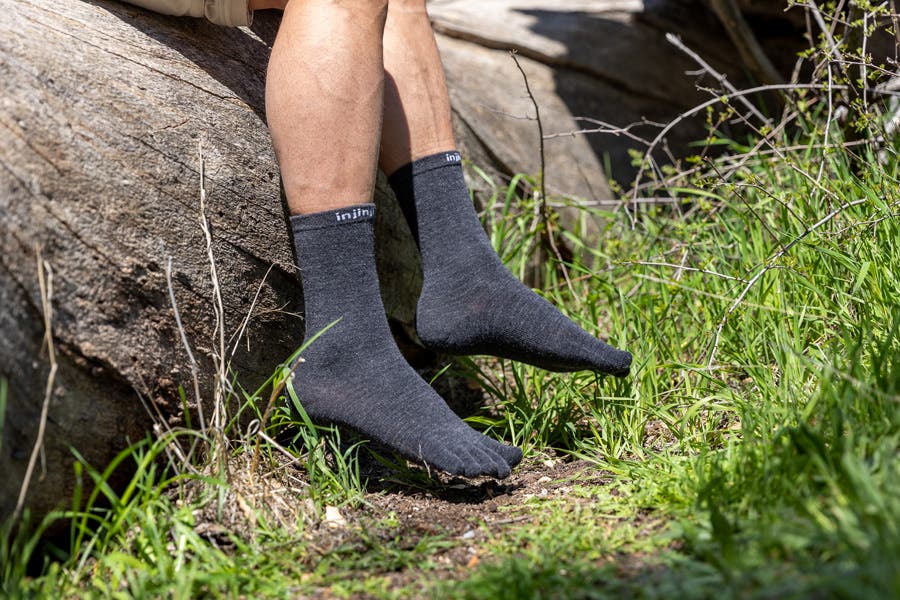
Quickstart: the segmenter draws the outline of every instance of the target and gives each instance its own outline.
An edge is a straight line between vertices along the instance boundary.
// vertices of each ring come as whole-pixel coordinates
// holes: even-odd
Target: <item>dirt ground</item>
[[[510,519],[503,508],[518,505],[534,497],[561,497],[566,495],[574,483],[582,485],[600,485],[609,480],[608,475],[586,461],[567,461],[555,459],[534,460],[521,465],[506,479],[500,481],[488,478],[476,480],[442,477],[439,483],[427,489],[393,486],[388,482],[384,484],[384,491],[374,491],[366,498],[379,511],[394,513],[404,529],[425,534],[463,535],[479,525],[498,526],[524,519]]]
[[[508,478],[499,481],[491,478],[467,479],[438,474],[427,474],[419,469],[396,471],[370,460],[361,460],[361,474],[368,482],[362,503],[356,507],[329,507],[315,514],[310,500],[299,498],[301,471],[289,477],[296,485],[284,485],[286,471],[294,470],[286,463],[279,482],[231,485],[224,507],[229,507],[224,513],[211,504],[195,512],[195,530],[214,545],[227,551],[234,548],[232,535],[247,539],[254,537],[254,509],[261,509],[259,489],[265,486],[266,512],[285,525],[306,523],[296,530],[308,551],[302,559],[311,573],[323,559],[351,564],[380,546],[404,553],[429,540],[439,540],[426,554],[429,562],[427,581],[462,577],[485,557],[480,554],[486,541],[506,528],[525,527],[541,517],[535,510],[515,510],[534,498],[580,503],[591,500],[570,493],[574,486],[601,486],[610,482],[610,475],[588,462],[557,457],[525,460]],[[387,578],[391,588],[418,587],[424,573],[411,565],[395,567],[386,564],[360,572],[360,576],[376,575]],[[330,598],[329,585],[323,585],[308,598]],[[343,575],[354,573],[352,565]]]
[[[326,518],[309,532],[312,544],[323,556],[337,550],[364,553],[373,535],[382,543],[394,544],[402,550],[412,550],[424,539],[437,537],[448,542],[447,546],[428,555],[432,567],[427,576],[429,580],[459,577],[482,561],[479,549],[485,540],[507,527],[522,527],[540,517],[533,512],[515,511],[516,507],[534,498],[557,498],[580,502],[588,500],[568,497],[573,485],[589,486],[605,485],[610,476],[587,462],[550,458],[524,462],[507,479],[500,481],[488,478],[472,480],[437,475],[421,486],[395,482],[389,476],[373,481],[365,498],[367,505],[353,510],[342,509],[337,523]],[[415,568],[402,568],[384,573],[393,588],[417,585],[423,574]],[[319,598],[331,597],[323,589]]]

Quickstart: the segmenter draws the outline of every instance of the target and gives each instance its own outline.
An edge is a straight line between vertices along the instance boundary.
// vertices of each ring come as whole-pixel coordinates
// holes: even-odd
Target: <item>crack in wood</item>
[[[15,129],[6,122],[0,114],[0,124],[8,130],[9,130],[11,134],[27,146],[34,154],[40,158],[55,170],[57,174],[62,174],[62,169],[57,165],[45,154],[34,146],[28,138],[24,137],[18,129]]]
[[[235,96],[223,95],[215,92],[195,83],[172,74],[161,70],[135,59],[123,55],[66,31],[52,26],[39,20],[26,16],[26,19],[45,28],[60,34],[74,39],[86,45],[127,62],[137,65],[157,74],[177,82],[182,83],[204,93],[223,101],[236,102],[242,105],[247,105],[243,100]]]

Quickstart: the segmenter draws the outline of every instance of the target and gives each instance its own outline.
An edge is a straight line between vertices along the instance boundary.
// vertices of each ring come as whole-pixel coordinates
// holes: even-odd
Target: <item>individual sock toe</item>
[[[507,477],[511,471],[512,465],[506,459],[504,454],[506,446],[487,436],[472,430],[473,434],[469,447],[472,452],[480,451],[479,455],[483,460],[487,460],[489,467],[486,473],[493,476],[501,479]]]
[[[454,475],[462,475],[465,470],[472,459],[468,454],[459,451],[450,447],[446,447],[439,444],[434,447],[427,447],[420,448],[416,455],[407,457],[416,462],[424,464],[427,468],[445,472]]]
[[[471,458],[467,465],[468,469],[463,474],[468,477],[475,477],[493,474],[494,468],[493,460],[486,451],[480,448],[477,444],[473,444],[465,449]]]
[[[497,454],[495,464],[495,469],[493,475],[498,479],[504,479],[511,474],[511,467],[503,457]]]
[[[489,446],[492,450],[502,457],[509,467],[513,468],[519,464],[523,456],[522,451],[517,447],[501,443],[488,437],[485,437],[485,444]]]
[[[482,441],[489,438],[484,438],[473,445],[473,454],[477,453],[481,462],[484,467],[484,474],[493,476],[499,478],[504,478],[510,474],[510,467],[502,456],[487,444]]]
[[[452,452],[439,452],[420,453],[420,456],[414,460],[423,464],[428,468],[443,471],[452,475],[462,475],[466,467],[467,463],[471,461],[471,458],[467,456],[461,456]],[[429,458],[425,458],[426,454]]]

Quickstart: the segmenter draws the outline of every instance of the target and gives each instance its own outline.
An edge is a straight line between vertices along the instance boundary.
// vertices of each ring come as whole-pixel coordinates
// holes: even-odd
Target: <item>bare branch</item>
[[[665,124],[652,122],[646,119],[632,123],[623,127],[618,127],[600,120],[586,117],[575,117],[574,120],[587,122],[599,126],[595,128],[587,128],[565,132],[561,132],[543,135],[545,140],[553,139],[563,137],[572,137],[579,135],[597,133],[604,133],[616,136],[623,135],[628,138],[644,144],[649,144],[649,141],[630,132],[632,128],[643,125],[648,125],[661,127]]]
[[[698,63],[703,71],[709,74],[719,82],[728,92],[734,93],[738,90],[730,83],[725,75],[716,70],[701,57],[682,42],[679,36],[671,33],[666,33],[666,40]],[[764,123],[770,122],[752,103],[743,96],[738,96],[738,101],[742,104],[755,116]]]
[[[573,287],[564,261],[556,243],[549,217],[547,202],[545,180],[545,150],[543,124],[541,119],[539,106],[531,90],[527,76],[518,59],[516,51],[512,50],[510,54],[522,76],[526,90],[535,110],[535,119],[538,125],[540,169],[539,178],[539,191],[540,195],[539,202],[540,217],[544,225],[542,232],[543,241],[555,256],[558,267],[562,273],[573,299],[580,304],[580,300]]]

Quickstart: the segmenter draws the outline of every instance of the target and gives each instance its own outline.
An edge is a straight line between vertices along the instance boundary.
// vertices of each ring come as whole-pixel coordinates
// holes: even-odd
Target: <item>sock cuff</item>
[[[372,202],[364,204],[354,205],[346,207],[308,214],[292,215],[290,219],[292,230],[295,236],[300,232],[309,230],[326,228],[365,221],[370,222],[374,220],[375,206]]]
[[[399,168],[395,172],[388,176],[389,182],[392,187],[396,187],[402,183],[406,182],[414,176],[430,171],[452,165],[461,165],[461,155],[457,150],[445,151],[418,159]]]

